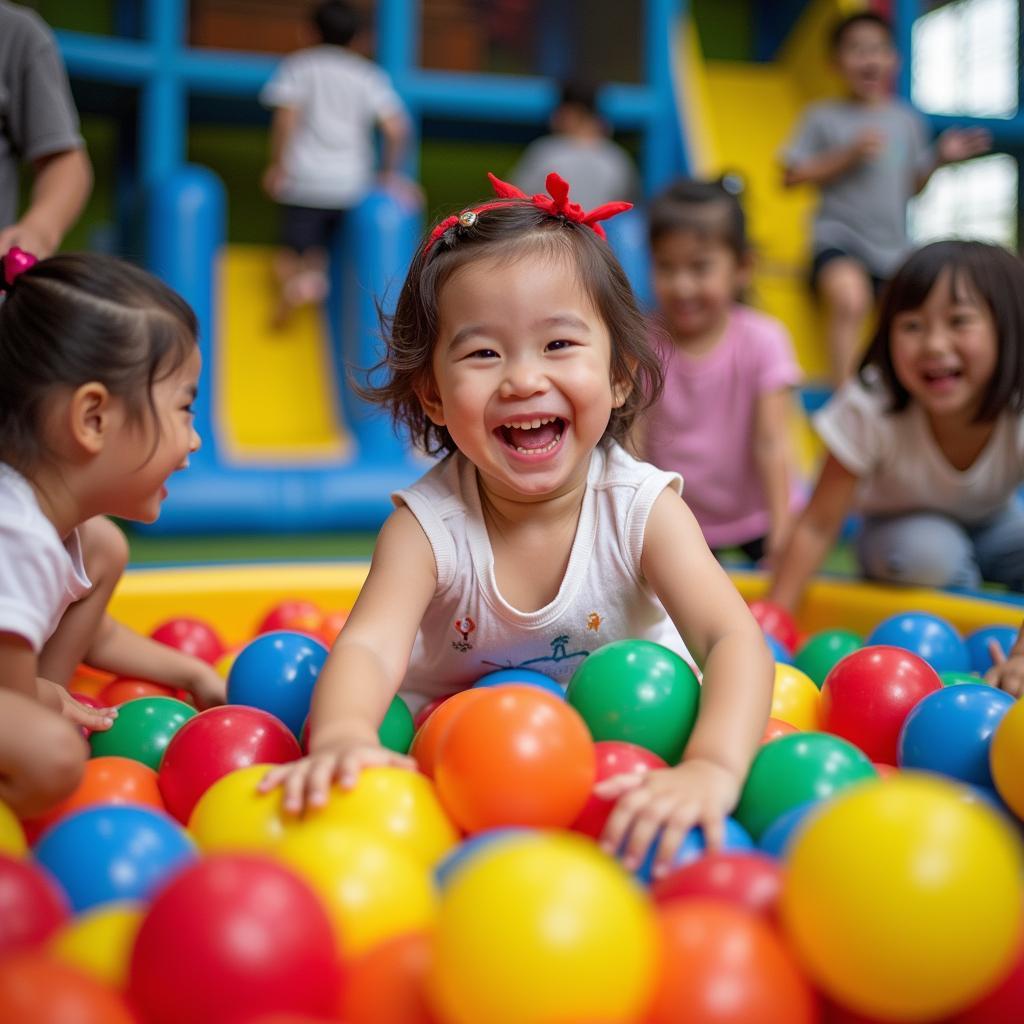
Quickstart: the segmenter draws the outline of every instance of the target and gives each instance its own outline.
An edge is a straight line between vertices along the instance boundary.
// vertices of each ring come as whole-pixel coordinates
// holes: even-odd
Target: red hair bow
[[[13,285],[15,280],[19,275],[39,262],[35,256],[17,247],[12,247],[0,261],[2,268],[2,277],[0,277],[0,291],[6,291]]]
[[[548,173],[545,184],[549,193],[529,196],[512,184],[503,181],[489,172],[488,177],[498,199],[467,210],[458,215],[449,216],[437,224],[430,235],[424,249],[425,256],[442,235],[452,227],[459,225],[470,228],[482,212],[492,209],[514,205],[516,200],[525,200],[552,216],[561,217],[588,227],[603,239],[607,237],[600,222],[632,208],[632,203],[619,201],[606,203],[588,212],[569,198],[570,185],[555,172]]]

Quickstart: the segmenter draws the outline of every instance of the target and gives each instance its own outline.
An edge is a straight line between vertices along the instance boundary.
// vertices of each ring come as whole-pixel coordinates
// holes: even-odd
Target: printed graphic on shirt
[[[571,675],[582,659],[588,656],[590,652],[586,650],[568,650],[571,639],[567,634],[560,634],[550,641],[551,653],[546,655],[531,658],[515,663],[510,660],[499,662],[482,659],[482,664],[492,669],[531,669],[543,671],[555,677]]]
[[[601,617],[597,611],[593,611],[588,614],[586,627],[587,631],[599,632],[602,622]]]
[[[469,640],[469,636],[476,630],[476,625],[473,619],[468,616],[463,617],[454,621],[454,630],[460,635],[461,639],[456,641],[452,641],[452,646],[455,650],[465,653],[473,649],[473,645]]]

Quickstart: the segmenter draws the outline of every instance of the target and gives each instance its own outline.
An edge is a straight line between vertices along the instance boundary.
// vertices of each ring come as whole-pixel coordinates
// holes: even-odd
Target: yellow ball
[[[265,794],[257,793],[257,786],[272,765],[262,764],[239,769],[221,778],[208,789],[196,804],[188,822],[188,830],[203,853],[217,852],[266,851],[272,848],[292,829],[298,826],[300,819],[284,812],[282,804],[283,791],[279,788]]]
[[[842,794],[808,821],[791,846],[781,902],[781,915],[788,936],[811,977],[826,994],[858,1013],[897,1021],[932,1021],[954,1013],[985,992],[1005,972],[1017,947],[1024,890],[1022,844],[1002,817],[985,806],[964,800],[961,786],[919,773],[905,772],[882,780],[866,782]]]
[[[428,984],[438,1015],[448,1024],[561,1024],[594,1021],[617,1024],[635,1021],[650,1000],[656,973],[658,941],[652,908],[634,880],[592,842],[566,832],[516,836],[481,851],[454,876],[444,893],[435,936],[434,957]]]
[[[56,959],[75,967],[104,983],[120,990],[126,986],[132,947],[145,910],[142,904],[131,902],[115,902],[102,905],[82,913],[63,926],[50,940],[49,950]]]
[[[308,882],[320,898],[335,929],[339,944],[346,956],[358,955],[392,937],[423,930],[432,926],[437,913],[437,895],[432,874],[427,867],[392,842],[355,826],[320,820],[306,823],[281,842],[272,854]]]
[[[1005,715],[995,731],[990,750],[990,762],[994,783],[1001,797],[1018,817],[1024,819],[1024,698],[1016,702]]]
[[[10,808],[0,801],[0,854],[18,858],[22,857],[27,853],[28,845],[23,829],[18,819]]]
[[[241,648],[236,648],[226,652],[220,656],[214,664],[214,668],[222,678],[227,679],[231,669],[237,657],[240,652]]]
[[[791,665],[776,662],[774,686],[770,716],[787,723],[802,731],[815,731],[819,724],[819,713],[820,691],[811,679],[803,672]]]
[[[417,772],[395,767],[377,767],[363,770],[351,790],[334,787],[324,808],[316,812],[314,819],[356,826],[392,841],[430,868],[458,843],[458,834],[439,802],[432,781]]]

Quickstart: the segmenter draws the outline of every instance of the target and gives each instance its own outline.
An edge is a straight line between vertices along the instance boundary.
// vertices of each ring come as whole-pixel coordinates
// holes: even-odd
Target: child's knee
[[[30,764],[25,765],[19,788],[24,796],[19,811],[24,817],[38,814],[53,807],[74,792],[82,778],[89,749],[77,727],[69,721],[55,714],[49,714],[34,725],[33,746],[35,754]]]
[[[125,536],[115,524],[105,517],[95,517],[86,522],[80,529],[83,557],[87,573],[95,586],[101,579],[112,579],[116,581],[123,573],[129,559],[129,548]]]
[[[965,536],[960,536],[952,530],[931,530],[920,524],[916,529],[900,530],[887,537],[866,538],[860,549],[861,562],[866,575],[879,581],[926,587],[973,587],[980,583],[980,573],[971,544]]]

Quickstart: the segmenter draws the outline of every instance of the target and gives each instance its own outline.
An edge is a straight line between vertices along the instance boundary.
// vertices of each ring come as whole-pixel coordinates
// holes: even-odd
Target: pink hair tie
[[[37,257],[17,247],[12,247],[2,259],[4,291],[9,290],[18,276],[35,265],[38,261]]]

